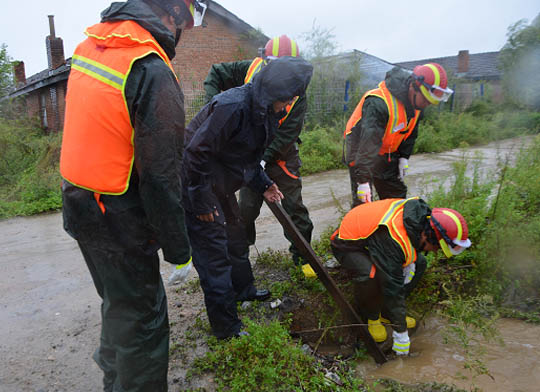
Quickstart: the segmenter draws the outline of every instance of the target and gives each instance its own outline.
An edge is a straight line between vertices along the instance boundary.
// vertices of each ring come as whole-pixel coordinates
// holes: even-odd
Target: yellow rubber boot
[[[406,315],[406,320],[407,328],[410,329],[415,328],[416,326],[416,321],[414,318],[407,316]],[[390,320],[381,317],[380,320],[382,323],[387,324],[391,324]]]
[[[378,320],[369,320],[368,318],[368,330],[373,338],[375,342],[384,342],[387,338],[387,334],[386,329],[381,323],[380,317]]]
[[[317,276],[316,274],[310,265],[311,264],[305,264],[303,265],[302,266],[302,270],[304,274],[305,277],[309,279],[316,278]]]

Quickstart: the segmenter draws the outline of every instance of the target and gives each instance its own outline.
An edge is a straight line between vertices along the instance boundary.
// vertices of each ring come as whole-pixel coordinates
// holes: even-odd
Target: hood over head
[[[412,72],[400,67],[394,67],[386,73],[385,81],[387,87],[391,93],[393,95],[407,106],[411,106],[412,108],[412,103],[409,102],[408,96],[409,86],[412,81]]]
[[[313,71],[313,66],[305,60],[299,57],[294,57],[286,56],[271,61],[258,72],[252,80],[253,104],[257,110],[266,112],[273,102],[278,101],[286,102],[294,97],[304,95],[311,79]]]
[[[406,231],[414,247],[418,249],[420,244],[421,234],[428,223],[427,216],[431,215],[431,209],[423,199],[414,199],[406,202],[404,207],[403,220]]]
[[[115,22],[129,20],[133,21],[149,32],[163,49],[171,60],[175,57],[176,51],[175,38],[172,32],[165,27],[159,18],[145,2],[141,0],[129,0],[126,2],[114,2],[106,9],[101,14],[101,22]]]

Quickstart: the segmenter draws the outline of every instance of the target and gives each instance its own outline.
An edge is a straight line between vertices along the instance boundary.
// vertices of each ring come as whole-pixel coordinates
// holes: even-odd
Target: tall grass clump
[[[303,163],[302,170],[302,174],[306,175],[334,169],[343,168],[342,159],[342,146],[343,141],[342,134],[337,130],[337,126],[324,127],[316,126],[312,129],[302,132],[301,137],[302,142],[300,146],[300,156]]]
[[[31,120],[11,120],[1,119],[0,124],[0,219],[19,215],[23,216],[61,208],[60,177],[58,167],[61,138],[61,134],[44,135],[42,130]]]

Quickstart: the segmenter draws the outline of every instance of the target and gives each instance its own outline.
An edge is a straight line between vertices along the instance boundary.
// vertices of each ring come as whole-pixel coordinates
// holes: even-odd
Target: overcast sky
[[[305,0],[217,0],[221,5],[255,28],[260,28],[268,37],[285,34],[298,39],[302,33],[310,31],[315,20],[318,25],[332,30],[340,51],[358,49],[392,62],[457,55],[458,51],[467,49],[472,53],[477,53],[500,50],[506,41],[507,28],[522,18],[530,22],[540,11],[540,2],[536,0],[448,0],[444,1],[426,0],[407,1],[387,0],[343,0],[339,1]],[[25,61],[27,77],[47,68],[45,38],[49,33],[48,14],[55,15],[56,35],[63,39],[66,57],[70,57],[77,43],[84,39],[84,28],[99,21],[99,13],[110,4],[110,0],[35,0],[13,1],[1,0],[0,27],[0,43],[8,44],[8,52],[13,59]]]

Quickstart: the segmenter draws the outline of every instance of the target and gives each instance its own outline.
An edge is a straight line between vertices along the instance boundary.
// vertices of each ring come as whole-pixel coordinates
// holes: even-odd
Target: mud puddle
[[[390,378],[406,384],[437,382],[456,386],[465,390],[473,390],[478,387],[481,391],[498,392],[525,392],[540,391],[540,326],[511,319],[502,319],[497,321],[496,326],[504,343],[493,342],[483,343],[481,349],[486,351],[480,358],[491,375],[476,375],[465,368],[466,364],[465,354],[462,348],[444,343],[445,322],[437,318],[432,318],[421,324],[411,339],[411,355],[406,358],[397,358],[378,367],[373,361],[362,361],[357,368],[358,374],[368,380],[374,381],[381,378]]]

